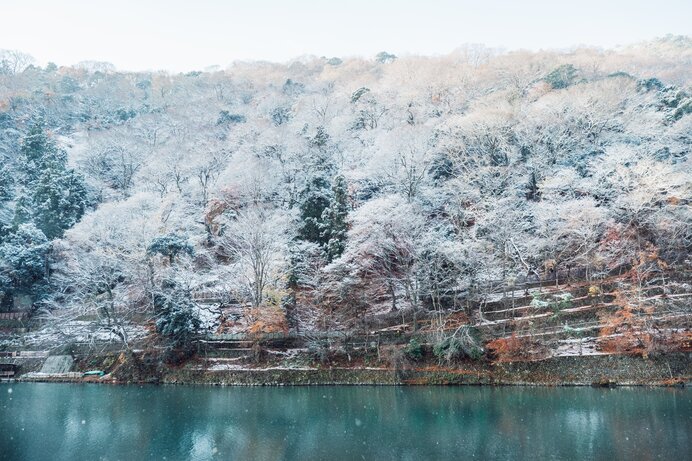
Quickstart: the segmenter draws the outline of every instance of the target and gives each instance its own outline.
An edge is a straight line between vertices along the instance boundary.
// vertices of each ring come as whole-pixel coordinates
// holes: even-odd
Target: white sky
[[[477,43],[509,49],[564,48],[582,44],[608,47],[640,41],[669,34],[692,35],[692,0],[418,0],[187,0],[0,0],[0,48],[21,50],[35,56],[41,64],[51,61],[63,66],[85,60],[109,61],[122,70],[164,69],[178,71],[199,69],[216,64],[224,66],[235,60],[261,60],[284,61],[306,54],[321,56],[371,56],[383,50],[399,54],[445,54],[464,44]]]

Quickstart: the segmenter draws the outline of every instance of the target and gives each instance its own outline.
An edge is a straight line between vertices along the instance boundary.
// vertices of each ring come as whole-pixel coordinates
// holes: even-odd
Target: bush
[[[249,331],[251,334],[280,333],[288,333],[288,328],[285,313],[280,307],[269,305],[251,309],[246,314],[247,321],[250,326]]]
[[[445,362],[450,363],[461,359],[465,357],[475,360],[480,359],[484,353],[483,349],[478,343],[476,331],[468,327],[460,329],[455,335],[445,337],[433,346],[433,354],[437,357],[440,362]]]
[[[555,295],[552,299],[544,300],[540,294],[534,294],[530,306],[535,309],[551,309],[556,316],[564,309],[572,307],[572,295],[569,293]]]
[[[533,360],[546,357],[547,350],[544,344],[539,341],[526,337],[517,337],[514,332],[510,337],[499,338],[489,342],[485,345],[493,358],[498,362],[507,362]]]
[[[507,338],[499,338],[489,342],[486,346],[493,356],[499,361],[511,361],[520,357],[524,351],[524,345],[521,339],[516,337],[517,336],[513,333],[511,337]]]
[[[171,339],[174,347],[188,347],[200,329],[201,323],[189,292],[181,290],[175,290],[170,293],[165,294],[161,293],[155,295],[154,300],[155,306],[159,313],[156,323],[156,329],[162,335]]]
[[[417,361],[422,359],[424,354],[423,347],[417,339],[412,338],[404,349],[404,353],[406,357],[413,361]]]
[[[308,351],[311,356],[316,360],[323,364],[327,362],[329,358],[330,348],[328,341],[318,340],[308,341]]]
[[[246,117],[242,115],[238,114],[233,114],[225,110],[219,111],[219,116],[217,120],[217,125],[226,125],[237,124],[246,122]]]
[[[555,299],[550,303],[550,307],[553,311],[555,315],[558,315],[562,310],[567,309],[572,307],[572,296],[570,293],[567,293],[556,296]]]

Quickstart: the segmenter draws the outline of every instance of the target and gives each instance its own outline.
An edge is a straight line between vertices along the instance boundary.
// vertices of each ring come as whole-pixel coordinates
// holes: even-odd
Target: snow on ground
[[[315,367],[295,366],[280,366],[261,368],[248,367],[248,364],[233,363],[229,360],[219,362],[218,360],[210,359],[208,361],[209,365],[195,368],[196,370],[213,371],[242,371],[265,370],[289,370],[306,371],[319,369]]]
[[[202,331],[209,332],[215,332],[220,324],[221,309],[217,306],[206,306],[202,307],[197,307],[197,313],[199,317]]]
[[[309,352],[309,348],[297,348],[291,349],[285,351],[275,350],[268,350],[267,353],[271,355],[277,355],[282,356],[286,358],[293,358],[298,356]]]
[[[551,350],[551,357],[583,356],[609,355],[609,353],[597,350],[596,338],[593,337],[583,338],[584,339],[576,338],[559,340],[557,346]]]
[[[515,299],[533,295],[542,294],[546,292],[545,287],[535,287],[537,288],[523,289],[518,289],[513,291],[509,290],[504,292],[490,293],[485,296],[484,301],[488,303],[493,302],[498,302],[504,300],[510,300],[513,296]]]
[[[73,321],[46,325],[41,329],[13,337],[3,338],[0,346],[13,347],[21,346],[26,347],[56,347],[70,342],[75,343],[103,343],[120,342],[121,338],[107,325],[90,321]],[[148,332],[143,325],[127,324],[122,327],[129,341],[141,339],[147,336]]]

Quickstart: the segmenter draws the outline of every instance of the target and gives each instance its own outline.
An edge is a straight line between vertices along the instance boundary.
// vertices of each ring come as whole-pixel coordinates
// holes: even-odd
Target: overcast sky
[[[582,44],[609,47],[641,41],[669,34],[692,35],[692,0],[535,0],[256,0],[105,0],[0,0],[0,48],[21,50],[33,55],[42,63],[52,61],[62,65],[87,60],[109,61],[122,70],[164,69],[178,71],[200,69],[216,64],[224,66],[235,60],[260,60],[285,61],[302,55],[333,56],[370,56],[384,50],[398,54],[445,54],[464,44],[477,43],[508,49],[564,48]]]

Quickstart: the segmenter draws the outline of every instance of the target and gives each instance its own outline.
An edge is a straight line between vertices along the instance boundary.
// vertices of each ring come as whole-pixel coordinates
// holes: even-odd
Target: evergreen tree
[[[527,188],[525,195],[527,200],[536,201],[540,201],[541,193],[539,189],[537,177],[535,171],[532,171]]]
[[[325,149],[329,143],[330,137],[326,129],[322,126],[318,126],[316,133],[310,140],[310,145],[319,149]]]
[[[0,303],[5,306],[10,305],[12,294],[28,294],[38,298],[43,294],[47,284],[47,257],[50,250],[50,243],[42,231],[32,224],[21,224],[14,232],[6,236],[0,246]]]
[[[15,182],[12,173],[6,165],[0,166],[0,243],[2,243],[4,234],[10,231],[10,226],[13,215],[12,205],[10,202],[14,197],[14,184]]]
[[[37,227],[41,229],[47,237],[51,239],[61,237],[66,229],[68,229],[78,222],[86,210],[88,202],[88,194],[82,177],[73,170],[69,170],[57,168],[49,168],[42,172],[35,184],[31,200],[33,207],[33,220]]]
[[[330,193],[328,181],[322,176],[313,176],[307,183],[300,195],[300,215],[301,223],[299,227],[298,237],[299,239],[324,245],[327,241],[322,234],[322,217],[325,210],[330,204]]]
[[[572,64],[564,64],[553,70],[545,77],[545,81],[554,89],[562,89],[566,88],[574,83],[577,77],[578,71]]]
[[[336,176],[331,191],[328,180],[322,174],[311,178],[300,196],[300,217],[301,221],[298,233],[298,239],[320,245],[328,261],[335,259],[341,255],[344,249],[347,229],[346,218],[348,214],[347,187],[345,178],[341,175]]]
[[[169,292],[156,294],[154,298],[154,304],[159,314],[156,324],[157,331],[162,335],[171,338],[175,347],[182,347],[190,344],[190,343],[199,330],[201,325],[199,317],[195,309],[195,305],[188,290],[174,289]]]
[[[326,242],[325,251],[328,260],[331,261],[337,258],[344,252],[347,228],[346,218],[348,214],[347,191],[347,186],[345,178],[339,174],[335,179],[332,189],[332,194],[330,206],[325,209],[322,215],[322,226],[321,239]]]
[[[166,235],[154,238],[147,249],[147,253],[150,255],[155,254],[160,254],[169,258],[170,265],[174,263],[176,257],[180,254],[184,254],[193,255],[193,247],[188,242],[186,237],[175,234]]]
[[[47,135],[43,119],[39,119],[31,128],[29,132],[24,138],[20,150],[21,168],[23,175],[22,181],[26,187],[35,182],[44,170],[48,169],[66,169],[67,163],[67,155],[65,151],[59,148],[51,138]]]
[[[14,178],[12,177],[12,173],[6,165],[2,165],[4,166],[0,166],[0,202],[10,201],[13,198]]]
[[[32,223],[33,216],[32,209],[33,207],[31,198],[28,194],[28,191],[21,189],[16,199],[16,203],[14,209],[14,215],[12,225],[12,230],[23,224]]]
[[[22,191],[18,197],[14,220],[15,226],[32,221],[49,239],[61,237],[66,229],[72,227],[83,215],[88,205],[88,195],[84,179],[72,169],[67,169],[67,153],[58,147],[46,133],[43,121],[40,120],[32,126],[21,147],[20,183]]]

